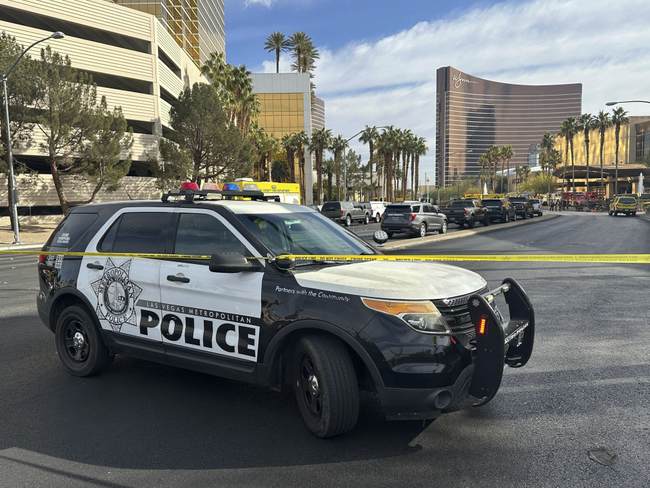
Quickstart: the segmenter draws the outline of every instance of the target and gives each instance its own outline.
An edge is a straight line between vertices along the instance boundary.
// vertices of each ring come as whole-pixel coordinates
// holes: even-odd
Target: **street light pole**
[[[3,87],[4,115],[7,155],[6,161],[8,166],[9,178],[8,184],[10,205],[10,215],[14,232],[14,240],[13,244],[20,244],[20,234],[17,209],[17,205],[16,184],[13,163],[13,154],[12,149],[8,94],[7,84],[8,78],[20,61],[30,49],[40,43],[50,39],[60,39],[64,37],[63,32],[57,31],[46,37],[36,41],[23,50],[6,72],[1,76]]]
[[[629,103],[643,103],[650,104],[650,101],[644,100],[626,100],[622,101],[614,101],[606,102],[605,105],[608,106],[613,106],[618,104]]]

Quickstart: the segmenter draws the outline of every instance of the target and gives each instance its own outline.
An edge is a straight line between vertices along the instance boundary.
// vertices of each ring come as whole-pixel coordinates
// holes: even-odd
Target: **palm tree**
[[[568,162],[568,154],[570,153],[571,157],[572,177],[571,181],[572,185],[572,192],[575,192],[575,170],[573,145],[574,141],[574,137],[577,131],[577,122],[575,117],[570,117],[563,122],[562,122],[560,130],[561,135],[565,138],[566,142],[566,147],[565,154],[567,154],[567,157],[565,161],[565,168]]]
[[[610,118],[609,113],[601,110],[598,114],[595,119],[595,128],[599,129],[600,143],[599,149],[600,165],[600,169],[601,189],[604,184],[603,164],[604,154],[604,143],[606,130],[611,126],[611,122]]]
[[[324,200],[333,200],[333,176],[335,168],[335,164],[333,159],[329,158],[330,159],[325,160],[323,164],[323,171],[325,172],[327,179],[327,192],[326,196]]]
[[[620,134],[621,125],[624,125],[628,123],[627,112],[621,107],[617,107],[619,108],[614,109],[612,115],[612,123],[615,129],[615,182],[614,195],[618,194],[618,174],[619,156]]]
[[[414,149],[415,164],[414,175],[415,186],[414,191],[414,195],[417,196],[419,188],[419,175],[420,157],[426,155],[428,148],[426,144],[426,139],[422,137],[417,137]]]
[[[279,65],[281,52],[287,52],[290,48],[290,43],[283,33],[279,32],[274,32],[267,37],[264,45],[264,49],[268,52],[275,52],[276,66],[276,73],[279,73]]]
[[[309,147],[310,143],[310,139],[304,131],[302,131],[293,135],[293,139],[299,161],[299,179],[301,194],[301,201],[304,202],[305,200],[305,150]]]
[[[374,146],[379,134],[375,126],[366,126],[359,138],[360,142],[364,144],[368,144],[369,151],[368,168],[369,173],[370,177],[370,198],[374,197],[373,180],[373,166],[374,150]]]
[[[315,154],[316,163],[317,181],[316,203],[322,203],[322,198],[321,200],[323,190],[322,185],[323,159],[323,153],[331,144],[332,135],[331,130],[323,128],[314,131],[312,135],[311,142],[309,150]],[[331,194],[331,187],[328,192]]]
[[[295,167],[295,160],[296,146],[294,137],[294,134],[287,134],[282,137],[281,142],[286,154],[286,159],[290,177],[292,182],[296,182]]]
[[[289,37],[289,46],[292,52],[293,59],[292,70],[301,73],[311,73],[315,66],[315,60],[319,58],[319,51],[314,47],[313,42],[310,36],[303,32],[296,32]]]
[[[511,191],[510,190],[510,186],[509,169],[510,162],[514,155],[512,145],[505,145],[500,147],[500,156],[506,163],[506,178],[507,192]]]
[[[334,153],[335,169],[335,177],[337,189],[338,199],[341,200],[341,162],[343,154],[348,145],[347,141],[342,135],[338,135],[331,140],[330,150]]]
[[[409,159],[413,142],[415,137],[410,129],[402,131],[400,142],[400,148],[402,156],[402,194],[404,199],[407,199],[408,178],[409,172]]]
[[[594,118],[591,114],[585,113],[580,116],[578,120],[578,128],[583,132],[585,151],[586,175],[586,191],[589,192],[590,164],[590,136],[591,130],[595,127],[595,123]]]
[[[396,147],[397,135],[395,128],[392,126],[388,126],[379,136],[376,142],[378,154],[382,157],[382,179],[383,177],[382,185],[384,197],[386,201],[394,201],[394,188],[393,184],[394,172],[394,168],[393,159]]]

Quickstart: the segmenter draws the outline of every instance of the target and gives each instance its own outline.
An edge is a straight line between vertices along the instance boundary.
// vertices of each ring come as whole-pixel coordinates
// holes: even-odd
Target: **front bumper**
[[[423,419],[434,418],[445,412],[488,402],[495,396],[500,386],[505,365],[512,367],[523,367],[528,361],[533,351],[535,321],[533,308],[523,288],[513,279],[507,277],[499,287],[483,293],[471,295],[468,302],[471,318],[476,327],[476,338],[472,341],[471,354],[471,363],[465,366],[450,385],[436,388],[383,388],[379,393],[380,401],[388,419]],[[493,305],[496,297],[500,294],[504,295],[509,311],[509,320],[505,320]]]

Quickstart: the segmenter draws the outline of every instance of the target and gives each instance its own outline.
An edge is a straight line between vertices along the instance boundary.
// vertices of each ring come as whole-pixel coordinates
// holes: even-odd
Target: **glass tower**
[[[181,47],[187,52],[198,65],[202,64],[208,59],[211,52],[220,52],[225,53],[225,23],[224,0],[114,0],[116,3],[154,15],[159,19]]]

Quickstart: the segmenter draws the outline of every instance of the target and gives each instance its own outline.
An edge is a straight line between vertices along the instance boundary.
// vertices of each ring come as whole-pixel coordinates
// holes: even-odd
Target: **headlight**
[[[367,298],[361,298],[364,305],[370,309],[396,317],[418,332],[440,335],[449,335],[451,332],[445,319],[432,302],[428,301],[402,301],[386,300]]]

